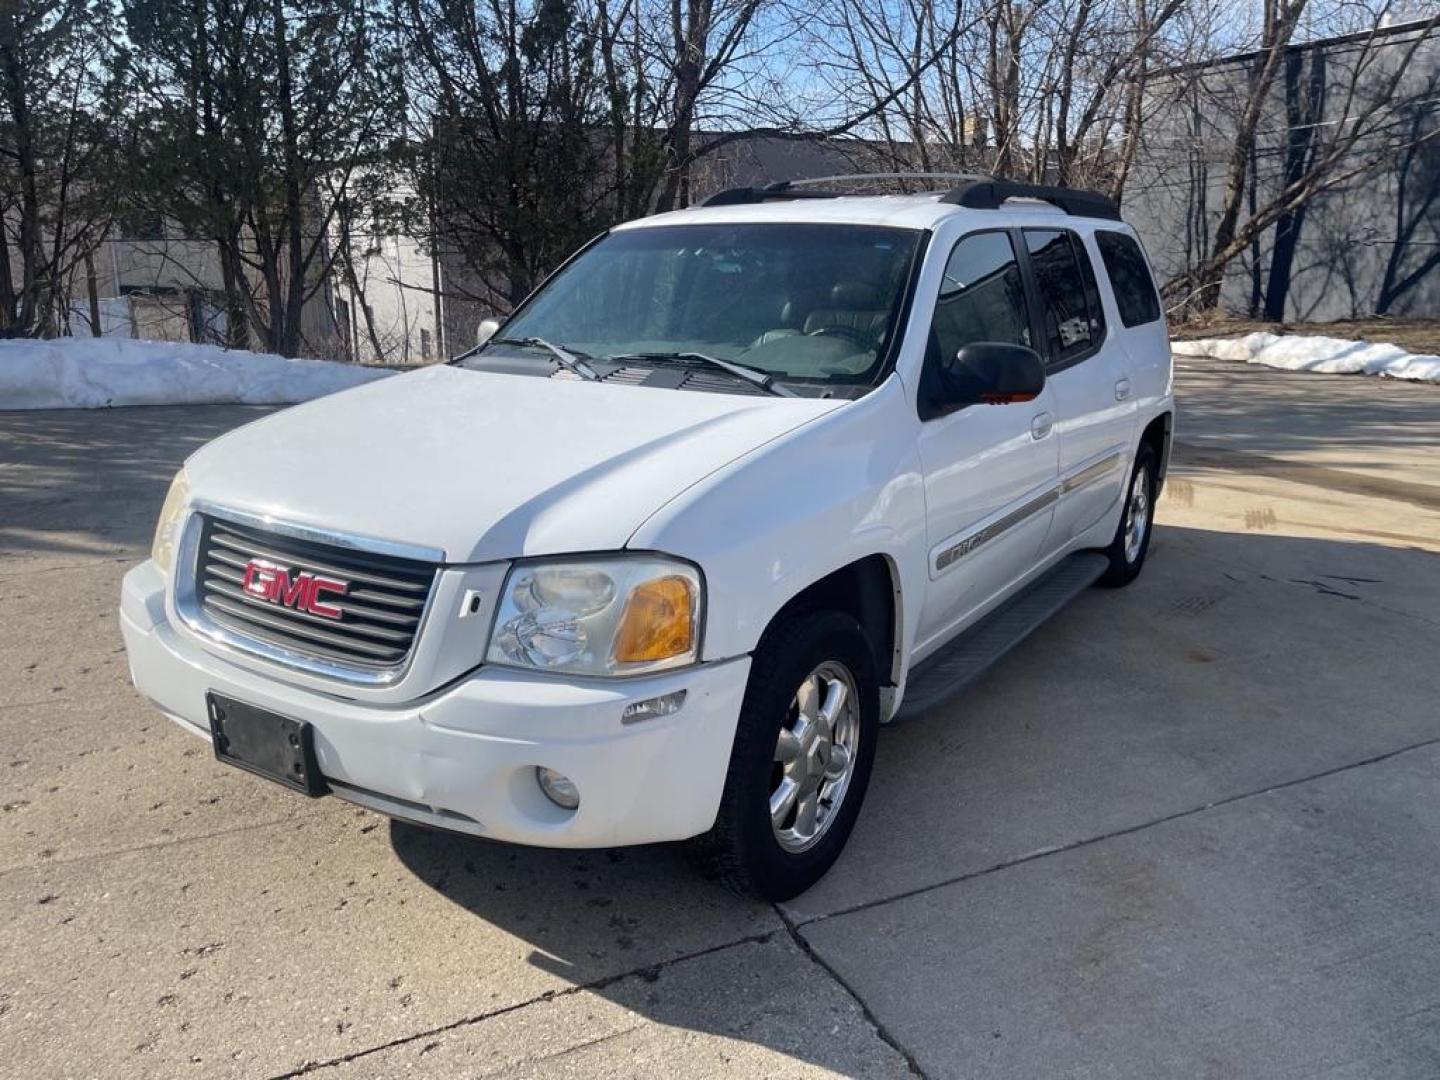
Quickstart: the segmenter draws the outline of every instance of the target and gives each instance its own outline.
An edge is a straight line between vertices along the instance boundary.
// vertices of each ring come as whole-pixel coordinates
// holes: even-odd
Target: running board
[[[975,681],[1010,650],[1105,573],[1109,560],[1101,553],[1081,552],[1066,558],[916,667],[910,674],[901,707],[891,722],[912,719],[950,699]]]

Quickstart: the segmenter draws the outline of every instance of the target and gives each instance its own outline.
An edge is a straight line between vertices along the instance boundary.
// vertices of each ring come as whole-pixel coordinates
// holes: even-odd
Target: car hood
[[[833,400],[716,394],[489,373],[439,366],[376,382],[291,408],[229,433],[196,453],[186,464],[192,499],[300,525],[442,549],[448,562],[475,562],[535,555],[620,549],[653,511],[698,480],[770,440],[842,405]]]

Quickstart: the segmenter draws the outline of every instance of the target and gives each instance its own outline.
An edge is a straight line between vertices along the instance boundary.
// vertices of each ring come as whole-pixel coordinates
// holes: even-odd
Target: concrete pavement
[[[120,573],[143,555],[168,478],[188,450],[261,411],[214,407],[0,415],[0,1059],[13,1076],[800,1076],[1432,1076],[1440,1074],[1440,664],[1440,393],[1433,388],[1194,361],[1182,365],[1180,441],[1147,572],[1130,590],[1089,592],[1007,658],[960,703],[885,733],[866,807],[844,859],[815,890],[780,908],[741,903],[693,875],[669,847],[581,853],[517,849],[415,830],[331,799],[309,802],[214,763],[206,746],[160,719],[128,686],[114,613]]]

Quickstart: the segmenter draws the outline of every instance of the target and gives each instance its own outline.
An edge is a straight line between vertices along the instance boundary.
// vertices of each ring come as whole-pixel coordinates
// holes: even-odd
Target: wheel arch
[[[874,553],[854,560],[832,571],[801,589],[783,603],[769,620],[760,638],[762,642],[771,628],[788,618],[808,611],[829,610],[844,612],[855,618],[870,641],[883,687],[893,687],[898,684],[903,667],[902,631],[903,595],[899,570],[891,555]]]
[[[1157,499],[1163,488],[1171,453],[1173,426],[1173,412],[1166,411],[1154,417],[1143,430],[1139,441],[1140,445],[1148,445],[1155,451],[1157,460],[1156,491]]]

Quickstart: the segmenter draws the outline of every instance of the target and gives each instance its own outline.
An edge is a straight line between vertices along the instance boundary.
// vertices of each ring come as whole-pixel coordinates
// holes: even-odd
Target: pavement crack
[[[1000,872],[1041,859],[1069,852],[1187,818],[1215,809],[1383,762],[1408,753],[1440,745],[1440,737],[1433,737],[1360,760],[1222,798],[1145,821],[1067,843],[1043,848],[1018,856],[1002,860],[980,869],[794,922],[782,913],[782,919],[797,932],[812,924],[869,910]]]
[[[637,977],[651,981],[669,967],[744,945],[769,943],[781,930],[775,929],[700,949],[657,962],[570,986],[547,991],[528,999],[455,1020],[445,1024],[327,1059],[305,1062],[294,1069],[274,1075],[270,1080],[288,1080],[321,1070],[347,1064],[371,1055],[438,1036],[515,1012],[532,1006],[556,1001],[582,992],[602,990],[624,980]]]
[[[777,903],[773,908],[781,920],[790,939],[800,951],[829,976],[856,1004],[878,1037],[903,1058],[910,1073],[923,1079],[927,1076],[916,1058],[886,1027],[850,983],[816,951],[800,932],[800,927]]]

